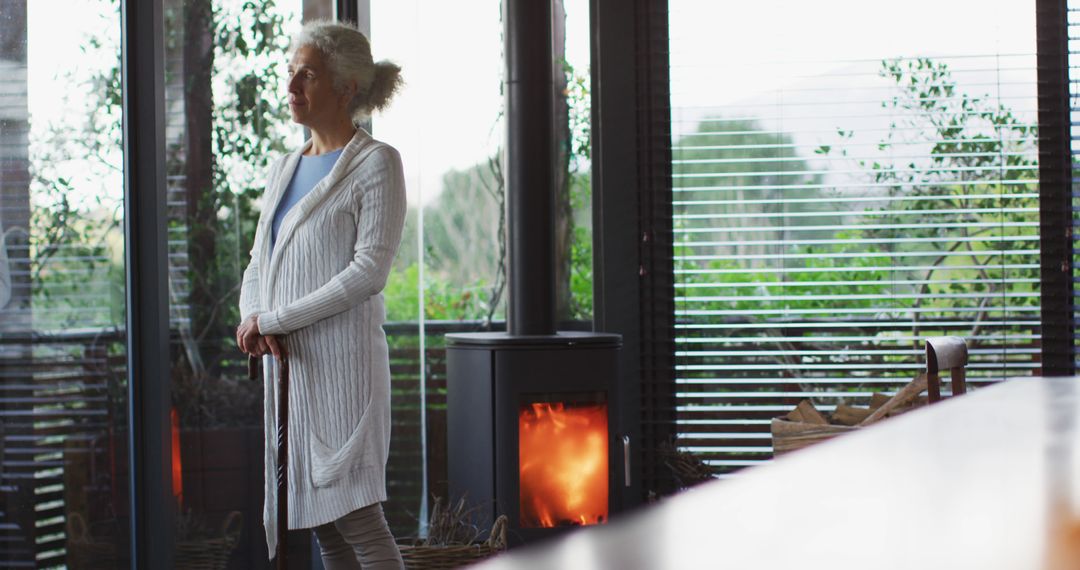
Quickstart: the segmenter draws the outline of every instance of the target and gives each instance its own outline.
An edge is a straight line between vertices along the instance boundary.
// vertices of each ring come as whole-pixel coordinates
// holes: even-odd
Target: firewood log
[[[865,419],[857,425],[861,427],[871,424],[885,417],[892,411],[905,405],[916,399],[928,387],[928,379],[926,373],[920,373],[915,379],[905,386],[886,402],[876,409]]]
[[[799,419],[792,419],[792,421],[799,421],[806,423],[821,425],[829,425],[828,421],[814,406],[809,400],[803,400],[798,405],[795,410]]]
[[[845,404],[839,404],[831,417],[832,423],[849,426],[853,426],[858,424],[867,418],[873,411],[867,408],[856,407]]]

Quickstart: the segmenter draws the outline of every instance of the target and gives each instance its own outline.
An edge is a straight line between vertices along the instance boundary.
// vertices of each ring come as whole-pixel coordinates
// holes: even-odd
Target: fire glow
[[[520,522],[522,528],[591,525],[605,522],[608,517],[608,436],[606,404],[529,403],[522,406],[519,412],[519,450]]]

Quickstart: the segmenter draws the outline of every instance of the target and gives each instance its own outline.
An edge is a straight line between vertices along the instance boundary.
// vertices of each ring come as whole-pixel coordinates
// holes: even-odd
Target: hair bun
[[[389,61],[384,60],[374,64],[374,77],[367,97],[368,111],[381,110],[385,108],[404,83],[401,74],[401,67]]]

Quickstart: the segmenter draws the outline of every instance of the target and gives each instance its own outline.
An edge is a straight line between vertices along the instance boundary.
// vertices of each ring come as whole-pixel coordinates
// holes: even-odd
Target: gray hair
[[[320,20],[309,22],[293,37],[289,51],[294,52],[302,46],[314,47],[324,56],[336,91],[344,92],[350,83],[355,82],[359,89],[349,104],[349,112],[355,123],[364,120],[375,110],[382,110],[388,106],[391,100],[403,83],[400,66],[388,61],[374,62],[371,53],[370,44],[367,38],[351,24]]]

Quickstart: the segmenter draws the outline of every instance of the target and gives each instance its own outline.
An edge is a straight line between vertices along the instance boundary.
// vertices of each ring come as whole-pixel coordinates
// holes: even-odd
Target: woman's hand
[[[287,353],[284,342],[278,337],[274,335],[269,335],[261,337],[264,341],[268,350],[278,359],[286,357]]]
[[[287,355],[284,343],[277,337],[272,335],[264,336],[259,333],[258,320],[258,314],[252,314],[241,323],[237,330],[237,344],[242,352],[255,356],[263,356],[269,352],[279,359]]]
[[[259,334],[257,314],[251,314],[238,326],[236,333],[236,339],[238,348],[245,353],[254,356],[260,356],[266,353],[267,344],[264,338]]]
[[[260,335],[257,339],[255,349],[251,354],[252,356],[261,357],[269,352],[269,347],[265,337]]]

